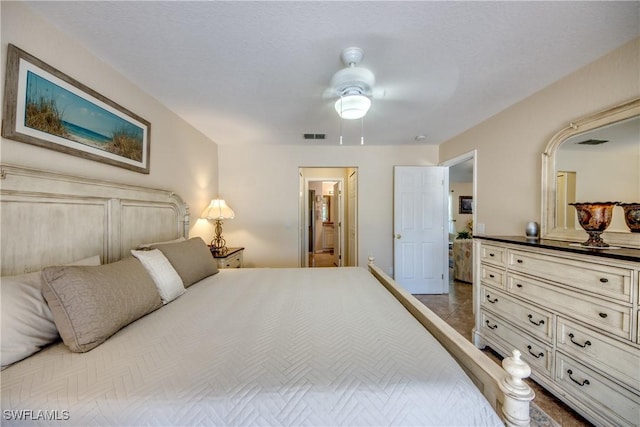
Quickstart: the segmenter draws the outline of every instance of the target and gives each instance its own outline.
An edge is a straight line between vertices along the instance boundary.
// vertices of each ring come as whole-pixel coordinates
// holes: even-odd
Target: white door
[[[334,242],[333,246],[334,254],[334,263],[339,268],[342,264],[341,260],[342,256],[342,200],[341,181],[334,183],[333,190],[333,200],[334,202],[331,207],[332,211],[331,216],[334,226]]]
[[[447,215],[448,167],[395,166],[394,171],[394,279],[412,294],[437,294],[448,293],[448,253],[444,250],[447,246],[448,236],[446,225]]]
[[[347,266],[357,266],[357,170],[355,170],[348,176],[348,188],[347,195],[348,199],[347,204],[347,214],[348,218],[347,225],[348,226],[347,261]]]

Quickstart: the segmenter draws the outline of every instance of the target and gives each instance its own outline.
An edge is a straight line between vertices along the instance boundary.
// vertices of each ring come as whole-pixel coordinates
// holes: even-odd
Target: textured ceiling
[[[377,96],[364,122],[365,144],[372,145],[416,144],[416,135],[427,135],[422,144],[438,144],[460,133],[640,35],[640,3],[636,1],[573,2],[407,2],[269,1],[247,2],[28,2],[31,8],[70,35],[218,144],[285,144],[318,145],[336,144],[342,128],[333,106],[334,100],[323,97],[333,74],[341,68],[340,51],[353,44],[364,49],[363,65],[375,73]],[[361,121],[343,121],[344,144],[360,144]],[[303,133],[327,133],[326,141],[304,141]]]

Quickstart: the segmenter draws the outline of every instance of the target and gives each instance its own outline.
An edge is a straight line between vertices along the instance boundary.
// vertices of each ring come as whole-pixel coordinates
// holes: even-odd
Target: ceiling
[[[366,145],[440,144],[640,35],[640,5],[639,1],[495,2],[302,1],[122,2],[44,2],[27,2],[32,9],[77,40],[97,56],[220,145],[283,144],[310,145],[336,145],[342,132],[345,145],[359,145],[361,131]],[[341,121],[333,108],[334,100],[323,96],[334,73],[343,67],[339,53],[348,46],[360,46],[364,51],[363,65],[376,75],[376,96],[364,121]],[[303,140],[303,133],[326,133],[326,140]],[[73,76],[73,68],[60,70]],[[418,134],[427,138],[416,141]]]
[[[473,176],[474,160],[473,158],[460,163],[453,165],[448,168],[449,174],[449,183],[473,183]]]

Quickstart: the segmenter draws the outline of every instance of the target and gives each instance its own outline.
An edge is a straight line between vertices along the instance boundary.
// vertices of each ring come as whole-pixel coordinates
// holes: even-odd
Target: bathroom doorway
[[[330,267],[353,266],[357,265],[357,168],[306,167],[300,169],[300,210],[300,267]]]

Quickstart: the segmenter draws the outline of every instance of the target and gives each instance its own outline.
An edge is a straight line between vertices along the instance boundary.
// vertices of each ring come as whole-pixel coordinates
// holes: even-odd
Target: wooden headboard
[[[181,236],[188,237],[189,221],[188,208],[181,198],[172,192],[67,175],[9,165],[0,165],[0,275],[4,276],[36,271],[46,266],[67,263],[98,254],[103,263],[113,262],[127,256],[130,250],[140,244],[174,239]]]

